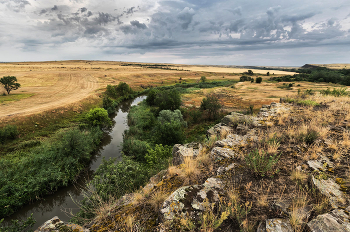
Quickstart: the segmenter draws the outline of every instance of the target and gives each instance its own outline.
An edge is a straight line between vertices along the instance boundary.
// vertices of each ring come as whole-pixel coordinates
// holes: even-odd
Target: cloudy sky
[[[72,59],[129,61],[142,62],[161,62],[191,64],[244,65],[279,65],[298,66],[307,63],[350,63],[350,0],[185,0],[0,0],[0,62],[19,61],[65,60]]]

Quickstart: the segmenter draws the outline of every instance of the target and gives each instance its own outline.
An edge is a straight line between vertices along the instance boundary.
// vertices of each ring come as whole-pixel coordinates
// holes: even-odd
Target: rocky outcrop
[[[174,145],[172,152],[173,158],[173,164],[175,165],[179,165],[183,163],[185,158],[188,157],[193,158],[197,157],[199,153],[202,149],[202,145],[199,143],[190,143],[184,145],[178,144]]]
[[[328,232],[339,231],[346,232],[346,231],[350,232],[350,219],[349,212],[350,208],[349,206],[346,210],[338,209],[336,209],[328,213],[321,215],[318,216],[307,224],[311,232]]]
[[[56,216],[55,217],[47,221],[36,230],[34,231],[37,232],[54,232],[65,231],[84,232],[88,232],[91,230],[82,227],[78,225],[70,223],[66,223],[62,221]]]
[[[175,216],[189,216],[192,218],[199,218],[200,214],[205,210],[205,202],[212,203],[218,203],[220,198],[224,193],[223,189],[224,185],[220,179],[214,178],[208,178],[205,183],[201,185],[185,186],[178,189],[171,194],[164,202],[160,210],[160,214],[159,218],[161,222],[168,221],[172,221]]]

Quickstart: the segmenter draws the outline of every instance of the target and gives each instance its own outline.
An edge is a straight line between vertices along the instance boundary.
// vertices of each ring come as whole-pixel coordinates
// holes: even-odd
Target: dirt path
[[[24,87],[20,89],[23,92],[30,92],[35,94],[34,96],[16,102],[0,105],[0,118],[13,115],[27,115],[44,111],[71,104],[79,101],[87,97],[100,87],[97,78],[96,78],[90,74],[75,72],[77,73],[58,73],[58,80],[53,85],[45,86],[40,86]],[[20,78],[18,78],[20,83]]]

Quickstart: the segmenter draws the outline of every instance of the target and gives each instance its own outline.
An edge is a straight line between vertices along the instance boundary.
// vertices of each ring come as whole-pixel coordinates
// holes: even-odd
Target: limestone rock
[[[235,152],[232,150],[228,148],[218,147],[214,147],[211,151],[211,156],[214,158],[220,159],[225,158],[235,158]]]
[[[221,138],[223,136],[231,133],[232,132],[232,128],[228,126],[223,125],[222,123],[219,123],[209,129],[207,132],[207,137],[209,138],[213,136],[216,136]]]
[[[223,189],[223,184],[221,180],[217,178],[209,178],[205,183],[201,185],[185,186],[178,189],[171,194],[164,202],[160,210],[160,214],[159,219],[161,222],[168,221],[172,221],[175,216],[182,216],[189,215],[193,218],[198,218],[205,208],[204,202],[206,201],[209,203],[218,203],[220,199],[220,196],[224,194]]]
[[[321,155],[318,160],[311,160],[307,161],[307,162],[310,167],[311,168],[317,171],[319,170],[322,171],[326,171],[327,166],[328,167],[332,167],[333,169],[334,165],[333,162],[332,162],[325,156]]]
[[[56,216],[51,219],[47,221],[36,230],[34,231],[37,232],[56,232],[63,231],[63,229],[65,229],[67,230],[68,228],[75,231],[76,232],[88,232],[91,230],[82,227],[78,225],[70,223],[66,223],[62,221]]]
[[[326,180],[322,179],[318,179],[313,176],[312,177],[312,181],[313,185],[317,187],[321,193],[328,197],[331,204],[333,208],[344,207],[344,206],[347,202],[346,198],[343,193],[340,189],[340,187],[333,179],[329,178]]]
[[[247,142],[243,136],[235,134],[227,136],[227,138],[219,141],[216,141],[214,144],[214,146],[221,147],[232,147],[240,145],[244,145],[248,143]]]
[[[199,153],[202,149],[202,145],[199,143],[190,143],[188,144],[183,145],[179,144],[175,144],[172,151],[173,159],[173,164],[175,165],[179,165],[183,163],[185,158],[188,157],[195,158]]]
[[[225,167],[219,167],[217,171],[217,175],[221,175],[230,170],[234,168],[236,164],[235,163],[231,163],[229,166]]]
[[[270,219],[266,220],[266,231],[271,232],[292,232],[294,231],[292,228],[288,219],[282,219],[276,218],[278,219]]]
[[[328,232],[339,231],[350,232],[350,218],[349,214],[347,210],[345,211],[341,209],[336,209],[328,213],[318,216],[307,224],[311,232]]]

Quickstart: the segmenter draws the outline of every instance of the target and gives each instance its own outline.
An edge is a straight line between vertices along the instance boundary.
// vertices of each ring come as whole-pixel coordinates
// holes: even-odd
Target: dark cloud
[[[133,20],[135,21],[131,21],[130,24],[133,26],[137,27],[139,29],[147,29],[147,26],[143,23],[141,23],[137,20]]]
[[[83,13],[87,11],[87,8],[85,7],[81,8],[80,9],[81,13]]]
[[[191,8],[186,7],[178,14],[177,18],[183,23],[181,25],[182,29],[188,29],[189,24],[191,23],[194,15],[195,14],[193,9]]]
[[[55,6],[51,8],[51,11],[57,11],[58,9],[57,5],[53,5]]]
[[[108,13],[99,12],[97,17],[94,19],[97,24],[100,25],[105,25],[116,20],[116,17],[115,17]]]

